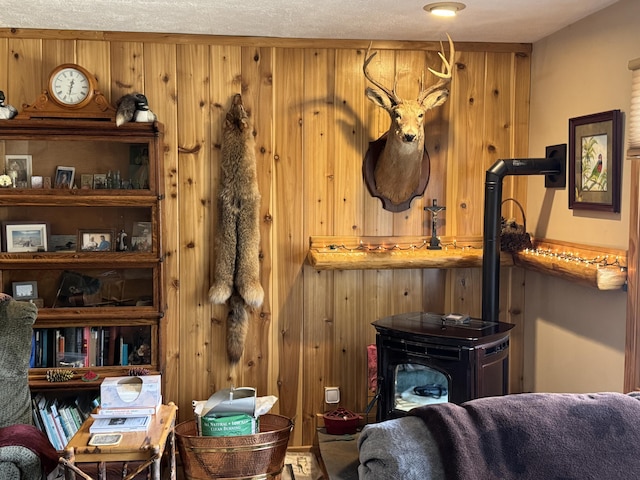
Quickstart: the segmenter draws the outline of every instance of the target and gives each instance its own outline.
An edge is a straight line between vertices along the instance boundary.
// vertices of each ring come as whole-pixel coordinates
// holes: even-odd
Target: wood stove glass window
[[[414,363],[402,363],[396,365],[394,374],[395,382],[394,386],[395,390],[394,395],[394,409],[407,412],[413,408],[429,404],[444,403],[449,401],[449,382],[447,376],[438,370],[431,367]]]

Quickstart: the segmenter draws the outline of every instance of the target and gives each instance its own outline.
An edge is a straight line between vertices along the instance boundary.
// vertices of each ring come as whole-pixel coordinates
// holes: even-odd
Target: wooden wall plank
[[[525,327],[524,320],[526,273],[523,269],[514,268],[505,273],[501,273],[501,285],[507,288],[506,292],[501,292],[501,308],[505,313],[504,320],[515,325],[510,336],[510,392],[522,392],[524,387],[523,373],[524,369],[524,333]],[[514,53],[512,57],[513,71],[511,76],[513,97],[511,103],[513,126],[511,134],[512,158],[522,158],[528,156],[529,146],[528,138],[529,130],[529,109],[531,56],[525,53]],[[520,199],[527,199],[527,178],[523,176],[513,176],[511,181],[506,187],[511,189],[502,195]]]
[[[42,50],[43,48],[42,76],[42,85],[46,85],[51,72],[59,65],[65,63],[77,63],[86,68],[95,75],[95,71],[77,61],[77,57],[76,46],[77,42],[73,40],[67,40],[49,39],[43,41]]]
[[[307,239],[316,232],[334,233],[335,178],[333,110],[331,106],[334,98],[335,52],[327,49],[310,49],[304,51],[304,96],[305,100],[303,114],[303,162],[306,167],[303,186],[304,203],[309,207],[305,210],[304,235]],[[312,273],[305,268],[305,311],[303,341],[303,368],[307,374],[303,376],[302,390],[305,394],[302,409],[302,442],[309,445],[313,439],[315,424],[315,415],[318,411],[318,399],[322,397],[326,379],[333,365],[335,314],[333,304],[333,272]],[[320,296],[309,302],[310,297]]]
[[[165,313],[161,327],[164,339],[163,352],[164,362],[163,379],[165,392],[176,395],[179,390],[180,340],[180,315],[179,280],[180,276],[179,265],[179,232],[178,227],[180,215],[178,200],[179,196],[177,138],[178,121],[176,71],[176,49],[174,45],[147,43],[144,47],[144,87],[151,109],[162,122],[164,129],[164,169],[161,180],[164,184],[164,200],[161,205],[164,227],[162,249],[164,255]],[[164,399],[178,403],[178,397]],[[188,417],[185,412],[182,418]]]
[[[76,63],[86,68],[96,76],[101,91],[106,99],[114,103],[119,97],[113,97],[111,86],[111,59],[110,44],[106,42],[87,40],[78,40],[76,43]]]
[[[145,93],[144,88],[144,69],[143,44],[140,42],[111,42],[110,48],[111,62],[111,84],[112,101],[115,103],[125,94],[136,92]]]
[[[211,327],[207,297],[209,286],[209,266],[211,254],[210,222],[211,196],[209,181],[210,175],[210,133],[207,127],[210,113],[208,108],[209,96],[210,69],[209,64],[210,54],[209,47],[202,45],[180,45],[177,49],[177,56],[178,126],[179,215],[180,319],[181,324],[180,347],[180,389],[177,396],[183,415],[188,415],[189,409],[184,407],[190,405],[193,400],[206,400],[211,392],[211,351],[210,347]],[[194,383],[194,374],[199,380]]]
[[[303,144],[302,126],[304,98],[304,55],[300,49],[280,49],[275,52],[274,67],[274,78],[280,79],[274,83],[274,117],[282,122],[283,128],[277,129],[274,136],[274,194],[272,198],[273,211],[278,213],[274,216],[273,242],[274,300],[272,314],[276,327],[278,343],[273,346],[273,363],[277,366],[278,390],[278,412],[291,418],[300,416],[302,411],[302,396],[300,392],[301,375],[303,371],[302,342],[304,311],[304,285],[303,266],[308,245],[299,219],[304,217],[304,205],[302,195],[305,170],[302,160]],[[302,428],[294,428],[293,439],[299,444],[302,440]]]
[[[8,46],[9,40],[6,38],[0,38],[0,89],[7,95],[8,91],[9,61],[9,50]],[[11,105],[18,109],[21,105],[14,105],[10,98],[6,97],[6,104]]]
[[[467,236],[482,235],[483,190],[485,169],[482,163],[484,144],[484,96],[485,54],[464,52],[460,51],[450,100],[452,105],[450,126],[452,133],[450,164],[447,169],[447,203],[452,207],[447,210],[448,234],[455,236]]]
[[[335,64],[335,77],[334,122],[336,126],[335,159],[336,210],[334,216],[336,220],[334,230],[336,234],[361,235],[363,231],[363,207],[365,191],[361,188],[362,179],[361,155],[364,145],[364,130],[358,120],[363,118],[365,98],[363,94],[365,81],[362,71],[362,55],[356,49],[345,49],[336,51]],[[364,347],[361,340],[363,320],[362,309],[364,300],[357,287],[362,284],[363,271],[342,271],[335,274],[334,278],[335,314],[334,312],[336,341],[334,347],[332,374],[327,380],[326,386],[340,386],[342,401],[359,412],[365,407],[366,398],[362,394],[366,389],[366,376],[361,374],[366,371],[366,357],[362,355]],[[324,405],[322,393],[317,399],[322,411],[334,405]],[[353,367],[347,370],[342,367],[347,362],[352,362]]]
[[[38,95],[42,92],[43,88],[46,84],[43,80],[42,51],[42,42],[38,40],[27,39],[23,40],[15,39],[10,39],[8,43],[8,71],[11,72],[7,79],[5,95],[7,96],[10,91],[11,104],[20,111],[25,104],[32,104]]]

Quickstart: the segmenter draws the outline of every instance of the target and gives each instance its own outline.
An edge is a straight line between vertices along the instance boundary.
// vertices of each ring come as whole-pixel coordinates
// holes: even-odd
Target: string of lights
[[[402,244],[396,243],[391,245],[383,244],[366,244],[362,240],[357,246],[348,246],[344,244],[328,244],[325,248],[331,251],[340,251],[355,252],[359,251],[368,252],[408,251],[412,251],[424,249],[426,250],[429,245],[429,239],[423,239],[421,243],[416,243]],[[476,247],[468,245],[460,246],[455,239],[449,243],[441,243],[442,248],[446,250],[450,248],[462,250],[475,249],[480,249],[483,247]]]
[[[626,266],[621,263],[619,256],[599,255],[592,258],[587,258],[576,253],[566,252],[568,251],[555,252],[548,248],[537,248],[535,249],[526,249],[522,252],[525,254],[546,257],[571,263],[589,266],[590,265],[604,267],[617,266],[626,271]]]

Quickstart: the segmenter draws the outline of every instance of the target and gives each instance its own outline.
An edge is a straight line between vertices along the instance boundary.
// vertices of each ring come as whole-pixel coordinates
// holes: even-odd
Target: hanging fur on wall
[[[221,148],[221,172],[218,198],[219,220],[216,238],[214,282],[209,291],[209,299],[211,303],[220,304],[228,303],[230,309],[227,321],[227,353],[231,363],[238,363],[243,351],[249,320],[248,308],[257,308],[262,305],[264,294],[259,277],[259,254],[260,242],[259,219],[260,195],[257,182],[255,143],[252,125],[243,104],[241,95],[236,93],[226,117]]]

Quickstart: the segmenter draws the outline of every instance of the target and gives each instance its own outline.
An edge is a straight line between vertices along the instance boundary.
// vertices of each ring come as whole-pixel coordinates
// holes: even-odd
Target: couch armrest
[[[409,480],[444,480],[444,472],[441,458],[436,444],[429,430],[421,419],[409,416],[368,425],[364,427],[359,438],[358,444],[360,464],[358,468],[360,480],[398,479]]]

